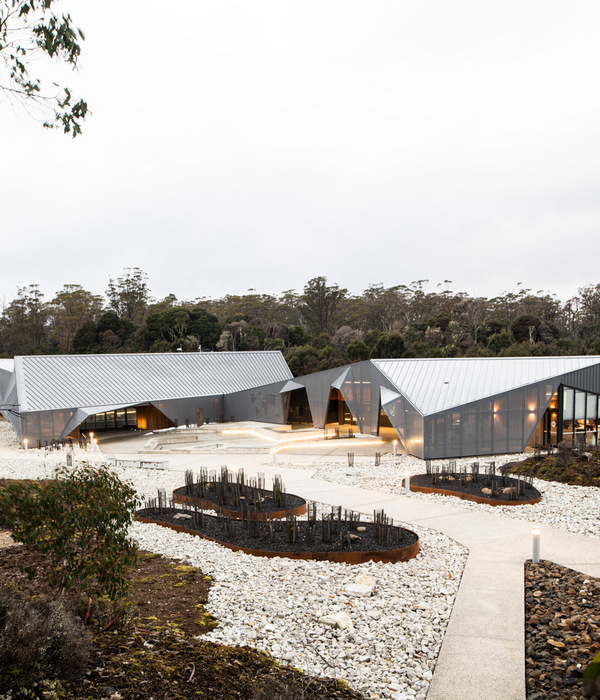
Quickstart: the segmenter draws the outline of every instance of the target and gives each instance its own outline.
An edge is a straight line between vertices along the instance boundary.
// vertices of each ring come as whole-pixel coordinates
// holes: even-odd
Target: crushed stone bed
[[[580,573],[554,563],[542,560],[537,565],[528,560],[525,565],[525,656],[527,695],[528,700],[580,700],[582,696],[582,681],[583,671],[600,648],[600,579]]]
[[[425,700],[466,561],[467,550],[443,534],[420,527],[411,527],[419,537],[422,549],[416,557],[407,562],[390,564],[373,562],[353,565],[326,562],[260,558],[226,549],[216,544],[154,525],[134,523],[131,529],[132,535],[142,548],[181,560],[199,568],[214,579],[206,609],[218,619],[221,624],[207,637],[219,643],[250,646],[269,652],[282,663],[288,663],[308,673],[342,679],[370,699],[384,698]],[[27,454],[20,450],[13,457],[0,459],[0,478],[49,478],[58,464],[64,463],[65,453],[30,450]],[[154,497],[158,488],[165,488],[168,493],[184,483],[184,471],[117,468],[118,476],[132,483],[141,496]],[[345,589],[362,575],[375,579],[374,595],[360,598]],[[345,629],[331,627],[319,621],[322,616],[345,612],[352,623]],[[74,454],[77,461],[102,462],[102,455],[77,449]],[[318,512],[329,512],[332,506],[319,504]]]
[[[221,623],[208,637],[221,643],[252,646],[269,652],[278,659],[309,673],[342,679],[369,698],[413,698],[425,699],[466,560],[466,551],[448,538],[422,528],[417,529],[423,548],[416,558],[404,563],[388,564],[370,562],[358,565],[292,560],[284,558],[266,559],[227,550],[215,544],[157,526],[135,523],[133,533],[141,547],[186,561],[214,578],[207,608]],[[370,597],[355,597],[344,590],[362,574],[376,580],[375,594]],[[331,628],[319,622],[319,617],[340,612],[348,613],[352,624],[346,629]]]

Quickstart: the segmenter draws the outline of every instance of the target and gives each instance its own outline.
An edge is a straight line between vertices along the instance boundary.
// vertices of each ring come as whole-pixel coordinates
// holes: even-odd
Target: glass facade
[[[94,414],[90,416],[80,424],[80,430],[94,432],[119,428],[137,428],[137,412],[135,406],[121,409]]]
[[[557,441],[565,441],[575,446],[581,440],[588,445],[593,446],[598,444],[598,423],[600,395],[565,386],[561,388],[562,393],[560,430],[556,436]]]

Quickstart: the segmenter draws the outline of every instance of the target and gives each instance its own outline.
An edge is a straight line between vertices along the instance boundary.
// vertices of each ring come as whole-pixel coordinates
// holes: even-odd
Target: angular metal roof
[[[26,412],[118,404],[129,405],[151,401],[227,394],[293,378],[281,353],[277,351],[259,352],[173,353],[153,353],[53,356],[20,356],[15,358],[15,370],[20,411]]]
[[[424,359],[379,359],[371,361],[411,403],[423,415],[436,413],[526,385],[535,383],[600,363],[600,356],[561,357],[535,357]]]

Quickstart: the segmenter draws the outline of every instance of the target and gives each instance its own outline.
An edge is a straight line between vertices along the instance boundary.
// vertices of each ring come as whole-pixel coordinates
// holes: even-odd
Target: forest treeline
[[[553,294],[525,289],[491,298],[477,297],[451,291],[448,281],[428,292],[426,279],[391,287],[375,284],[357,296],[319,276],[307,282],[301,293],[289,289],[278,296],[256,293],[182,301],[172,294],[159,301],[151,298],[147,275],[138,268],[130,268],[116,279],[110,279],[105,297],[98,296],[73,283],[66,285],[47,301],[36,284],[19,289],[16,298],[4,305],[0,321],[0,356],[85,353],[251,350],[281,350],[295,376],[371,358],[528,356],[600,354],[600,284],[580,288],[574,297],[564,303]]]

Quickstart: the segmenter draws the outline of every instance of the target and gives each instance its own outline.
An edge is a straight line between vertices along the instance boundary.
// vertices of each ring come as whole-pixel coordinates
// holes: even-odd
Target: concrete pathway
[[[305,463],[307,468],[297,469],[264,465],[265,455],[256,455],[168,455],[171,469],[197,468],[201,464],[214,469],[227,462],[243,468],[249,473],[262,472],[268,477],[280,473],[289,492],[301,494],[305,498],[335,505],[341,505],[369,514],[375,509],[382,508],[395,519],[440,531],[469,549],[469,555],[429,691],[428,700],[525,700],[524,623],[524,561],[531,557],[533,523],[463,508],[425,500],[336,484],[312,478],[310,463],[316,461],[314,456],[293,456],[294,461]],[[600,541],[543,525],[541,536],[541,557],[593,576],[600,576]]]

